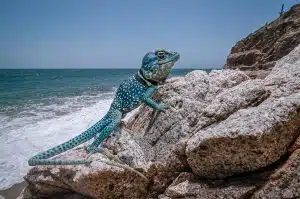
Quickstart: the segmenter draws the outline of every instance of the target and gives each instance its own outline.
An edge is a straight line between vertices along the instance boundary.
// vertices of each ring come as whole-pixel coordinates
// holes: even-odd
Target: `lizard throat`
[[[149,80],[145,78],[144,77],[140,71],[140,69],[136,75],[135,73],[135,79],[139,82],[146,86],[150,87],[155,86],[159,85],[158,84],[157,82]]]

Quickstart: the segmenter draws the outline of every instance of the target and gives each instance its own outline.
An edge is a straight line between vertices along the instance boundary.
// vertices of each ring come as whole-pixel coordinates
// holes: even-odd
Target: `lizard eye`
[[[156,51],[155,54],[159,59],[164,59],[166,53],[165,50],[161,49],[160,49]]]

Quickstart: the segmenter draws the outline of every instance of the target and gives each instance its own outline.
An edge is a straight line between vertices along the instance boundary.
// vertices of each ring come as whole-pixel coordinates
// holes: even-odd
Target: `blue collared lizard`
[[[50,158],[73,148],[95,137],[95,140],[87,148],[89,153],[99,152],[98,147],[111,133],[120,123],[125,114],[131,111],[137,107],[142,103],[144,103],[158,111],[163,111],[167,106],[164,104],[160,104],[151,99],[151,95],[157,90],[157,86],[164,83],[170,73],[173,66],[178,61],[180,57],[179,53],[175,52],[167,51],[163,49],[159,49],[154,52],[148,52],[143,58],[141,67],[135,75],[122,82],[117,90],[115,97],[106,115],[99,121],[79,135],[67,141],[44,152],[42,152],[29,159],[28,163],[30,166],[39,165],[65,165],[88,164],[92,162],[89,160],[48,160]]]

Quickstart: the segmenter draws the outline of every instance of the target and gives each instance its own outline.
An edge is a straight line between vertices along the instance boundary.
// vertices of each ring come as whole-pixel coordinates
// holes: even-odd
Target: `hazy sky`
[[[231,48],[237,41],[278,16],[282,3],[288,8],[292,5],[300,2],[296,0],[150,0],[146,1],[142,0],[45,0],[0,0],[0,68],[139,68],[142,57],[146,52],[159,48],[165,48],[177,51],[181,54],[181,59],[176,68],[182,67],[187,68],[199,68],[222,67]]]

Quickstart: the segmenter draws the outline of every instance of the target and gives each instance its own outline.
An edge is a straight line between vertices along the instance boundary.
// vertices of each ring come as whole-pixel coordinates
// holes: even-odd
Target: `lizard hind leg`
[[[117,111],[113,111],[110,115],[111,116],[110,120],[110,123],[105,126],[99,134],[97,138],[94,141],[88,148],[87,150],[91,153],[99,152],[98,147],[112,132],[117,126],[118,125],[120,124],[121,120],[122,114],[120,111],[116,110]]]
[[[90,162],[86,160],[48,160],[48,158],[50,158],[73,148],[91,139],[99,132],[110,122],[109,118],[111,117],[108,114],[105,116],[99,121],[85,131],[79,135],[61,144],[46,151],[40,153],[29,159],[28,163],[30,166],[39,165],[63,165],[82,164],[86,164]]]

